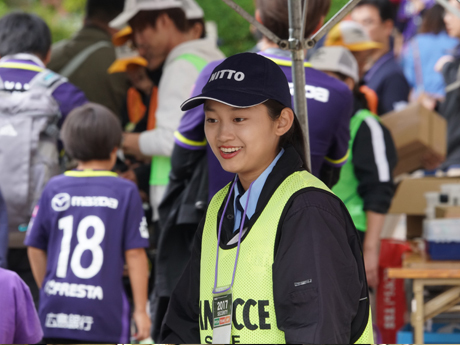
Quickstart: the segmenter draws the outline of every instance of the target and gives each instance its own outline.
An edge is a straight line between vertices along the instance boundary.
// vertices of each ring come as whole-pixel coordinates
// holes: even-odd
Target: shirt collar
[[[266,169],[254,182],[251,189],[250,197],[248,202],[248,191],[244,192],[240,199],[240,203],[243,209],[245,209],[247,202],[247,210],[246,214],[249,219],[254,215],[260,195],[267,179],[270,174],[281,157],[284,153],[286,151],[283,148],[273,161]],[[236,206],[237,198],[240,194],[238,184],[235,184],[234,191],[234,198],[235,226],[234,231],[239,228],[242,216],[243,216]]]
[[[11,55],[4,56],[4,57],[0,59],[0,62],[4,62],[14,60],[21,60],[31,62],[34,64],[38,65],[39,67],[46,68],[45,64],[36,56],[32,54],[26,53],[21,53],[17,54]]]
[[[384,55],[379,59],[374,64],[365,75],[363,80],[367,83],[371,80],[377,71],[387,62],[394,58],[394,55],[392,51],[390,51]]]

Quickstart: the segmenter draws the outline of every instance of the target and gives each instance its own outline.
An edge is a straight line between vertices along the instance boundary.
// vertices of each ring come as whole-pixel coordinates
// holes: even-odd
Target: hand
[[[131,155],[137,157],[143,157],[143,156],[140,150],[139,140],[140,138],[140,134],[138,133],[124,133],[123,135],[122,148],[125,155]]]
[[[422,164],[424,168],[428,171],[432,171],[437,169],[444,161],[445,157],[431,151],[426,151],[428,152],[425,152],[422,158]]]
[[[437,103],[437,99],[425,93],[423,93],[419,95],[418,102],[424,106],[426,108],[433,111],[435,110]]]
[[[133,336],[139,341],[141,341],[150,337],[151,322],[150,319],[145,310],[140,310],[142,311],[135,311],[133,315],[134,320],[137,328],[137,333]]]
[[[137,186],[138,184],[137,177],[133,169],[130,169],[126,171],[125,172],[120,174],[120,177],[127,180],[134,182]]]
[[[379,282],[379,249],[364,249],[364,261],[368,284],[371,288],[377,289]]]

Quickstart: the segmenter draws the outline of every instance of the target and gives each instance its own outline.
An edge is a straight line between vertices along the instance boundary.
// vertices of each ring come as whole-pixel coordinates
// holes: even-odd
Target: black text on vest
[[[270,316],[268,311],[265,310],[269,305],[269,300],[262,300],[256,301],[252,299],[245,301],[237,297],[233,303],[233,325],[234,329],[239,330],[246,328],[251,331],[262,330],[270,330],[271,326],[267,320]],[[200,329],[204,330],[213,329],[213,324],[212,320],[213,316],[210,301],[206,300],[204,302],[200,300]],[[251,308],[256,308],[258,315],[258,320],[251,320],[250,315]]]

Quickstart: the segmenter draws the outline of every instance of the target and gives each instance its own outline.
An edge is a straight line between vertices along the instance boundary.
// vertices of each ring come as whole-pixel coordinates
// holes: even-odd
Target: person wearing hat
[[[386,213],[388,212],[395,190],[393,178],[393,171],[397,163],[397,155],[393,139],[388,129],[380,123],[379,118],[369,111],[366,97],[359,91],[358,65],[350,51],[343,47],[324,47],[318,50],[310,61],[314,67],[346,83],[354,93],[355,102],[354,113],[350,123],[350,156],[348,161],[342,169],[339,182],[331,189],[345,204],[352,218],[360,236],[364,251],[363,250],[364,259],[369,286],[376,289],[378,285],[378,276],[380,237]]]
[[[391,4],[388,0],[361,0],[351,13],[352,20],[362,25],[372,40],[381,44],[381,48],[373,50],[368,68],[363,78],[364,84],[376,92],[379,99],[378,111],[378,115],[383,115],[389,112],[400,110],[407,106],[410,90],[410,88],[401,68],[395,58],[390,40],[394,27]]]
[[[147,60],[149,70],[157,70],[162,66],[162,74],[158,87],[158,106],[155,114],[156,120],[155,128],[141,133],[125,133],[122,148],[126,154],[141,157],[152,157],[152,168],[150,178],[150,200],[154,213],[153,220],[158,221],[158,206],[165,192],[171,165],[170,160],[174,143],[174,132],[178,126],[183,113],[179,109],[181,101],[190,95],[197,76],[203,67],[211,61],[223,58],[223,54],[218,49],[215,42],[205,39],[195,39],[189,32],[189,20],[199,16],[203,17],[203,10],[192,0],[126,0],[123,12],[109,24],[113,27],[121,28],[129,23],[133,31],[133,39],[140,55]]]
[[[343,21],[337,25],[327,34],[324,46],[342,46],[348,49],[352,53],[358,64],[359,80],[362,80],[367,70],[372,55],[375,50],[383,47],[380,43],[372,41],[361,25],[352,21]],[[378,113],[378,97],[375,91],[365,85],[361,85],[359,91],[366,96],[368,106],[371,111],[376,114]]]
[[[368,34],[366,32],[363,26],[356,22],[348,20],[345,20],[333,27],[326,37],[324,45],[325,47],[334,46],[342,46],[348,49],[352,53],[358,64],[359,78],[363,78],[369,63],[370,63],[370,58],[375,50],[382,48],[382,44],[372,41]]]
[[[306,170],[303,132],[292,109],[290,89],[284,72],[271,60],[255,53],[243,53],[231,57],[216,67],[201,94],[184,102],[181,109],[187,110],[204,104],[206,116],[205,126],[206,138],[224,170],[235,174],[234,180],[214,196],[196,233],[191,259],[173,293],[162,329],[161,341],[167,343],[373,343],[372,327],[366,278],[359,239],[352,221],[343,203],[319,180]]]

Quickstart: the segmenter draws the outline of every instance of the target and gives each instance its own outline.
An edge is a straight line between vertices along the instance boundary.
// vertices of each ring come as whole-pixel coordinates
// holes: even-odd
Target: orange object
[[[126,27],[119,31],[115,34],[112,37],[112,43],[116,46],[122,46],[128,42],[132,37],[132,33],[133,33],[132,29],[130,26],[126,26]]]
[[[158,105],[158,87],[154,86],[153,90],[152,91],[150,102],[148,119],[147,130],[151,130],[155,128],[156,128],[156,112]]]
[[[148,67],[148,63],[147,60],[137,55],[133,56],[131,56],[123,58],[120,58],[114,61],[114,63],[109,67],[108,72],[109,74],[125,72],[127,71],[129,65],[136,65],[144,67]]]
[[[378,97],[375,91],[371,89],[368,86],[364,85],[360,87],[360,92],[364,94],[366,98],[369,108],[369,109],[372,113],[377,114],[378,108]]]
[[[142,97],[139,91],[136,88],[132,87],[128,90],[127,97],[127,103],[128,115],[131,123],[136,124],[140,122],[144,118],[146,114],[147,108],[143,102]],[[147,130],[153,130],[156,126],[156,112],[158,104],[158,87],[154,86],[150,99],[149,111],[148,118],[147,126]]]

